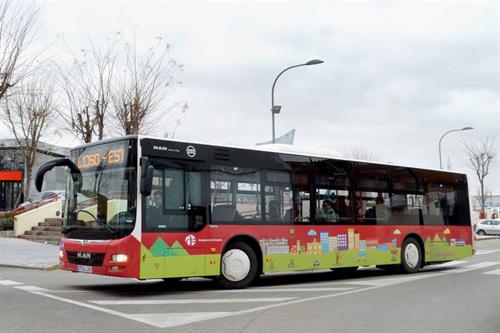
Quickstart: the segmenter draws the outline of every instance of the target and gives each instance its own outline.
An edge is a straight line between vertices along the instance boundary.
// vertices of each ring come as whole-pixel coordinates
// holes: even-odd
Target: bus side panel
[[[459,259],[472,255],[472,241],[470,229],[466,227],[420,226],[356,226],[297,225],[293,226],[269,226],[265,228],[243,227],[238,230],[253,236],[259,241],[263,255],[263,272],[281,272],[295,270],[309,270],[355,266],[399,264],[401,256],[401,247],[405,238],[410,235],[420,239],[424,246],[423,250],[426,262],[435,261],[445,261]]]
[[[157,278],[219,275],[221,254],[228,240],[238,235],[247,235],[254,238],[259,243],[262,253],[263,272],[281,272],[301,270],[311,270],[357,266],[400,264],[401,247],[406,237],[413,235],[423,243],[425,262],[437,262],[461,259],[472,255],[472,238],[470,227],[453,226],[378,226],[344,225],[340,226],[326,225],[293,225],[281,226],[277,225],[261,226],[235,225],[210,225],[197,233],[145,233],[142,237],[140,278]]]

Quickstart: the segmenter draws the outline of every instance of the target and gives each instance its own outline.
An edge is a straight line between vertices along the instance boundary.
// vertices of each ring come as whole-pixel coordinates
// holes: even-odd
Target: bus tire
[[[403,273],[414,273],[418,271],[421,266],[422,262],[422,251],[419,242],[415,239],[409,236],[404,242],[401,251],[401,267]]]
[[[256,277],[258,268],[257,257],[253,249],[247,244],[243,242],[237,242],[230,245],[221,258],[221,274],[216,279],[217,283],[222,287],[228,289],[238,289],[247,287]]]

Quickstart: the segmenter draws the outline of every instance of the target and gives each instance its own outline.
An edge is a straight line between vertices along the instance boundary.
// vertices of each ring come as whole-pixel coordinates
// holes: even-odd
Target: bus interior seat
[[[212,216],[212,220],[217,221],[229,222],[233,222],[237,214],[236,213],[236,207],[233,205],[216,205],[213,207]]]
[[[269,221],[277,222],[281,222],[281,219],[279,207],[279,202],[276,200],[271,200],[269,203],[269,213],[268,215]]]

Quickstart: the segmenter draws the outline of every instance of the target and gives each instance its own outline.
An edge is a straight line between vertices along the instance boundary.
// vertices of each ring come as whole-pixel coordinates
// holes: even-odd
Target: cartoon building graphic
[[[329,237],[329,252],[333,252],[337,251],[338,246],[337,241],[337,237],[335,236],[331,237]]]
[[[339,251],[343,250],[347,250],[348,248],[348,243],[347,234],[339,234],[337,237],[338,249]]]
[[[327,253],[329,250],[329,233],[327,232],[320,232],[320,240],[322,251],[323,253]]]
[[[368,239],[366,240],[367,248],[370,249],[376,249],[378,245],[379,244],[378,239],[370,238],[372,239]]]
[[[359,233],[355,233],[354,236],[354,249],[360,249],[360,235]]]
[[[309,254],[316,255],[320,253],[322,248],[321,243],[317,242],[315,238],[312,243],[307,243],[307,253]]]
[[[290,250],[288,244],[288,239],[284,238],[281,238],[277,239],[261,239],[259,242],[263,251],[264,254],[288,254]]]
[[[348,249],[354,249],[354,235],[355,233],[353,228],[348,228],[347,232],[348,238]]]

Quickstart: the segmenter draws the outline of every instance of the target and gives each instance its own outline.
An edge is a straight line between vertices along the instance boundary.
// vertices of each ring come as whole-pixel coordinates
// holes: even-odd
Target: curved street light
[[[274,89],[277,81],[280,76],[285,72],[293,68],[304,66],[315,65],[320,64],[325,62],[316,58],[305,63],[291,66],[286,68],[279,73],[275,79],[272,86],[271,96],[272,100],[272,105],[271,109],[272,115],[272,139],[273,145],[275,142],[275,114],[279,113],[281,109],[281,106],[275,106],[274,103]]]
[[[441,143],[444,137],[445,136],[450,133],[453,132],[460,131],[471,130],[475,128],[469,126],[460,129],[456,129],[450,130],[444,133],[441,137],[439,141],[439,157],[440,169],[443,169],[442,165],[441,150]]]

